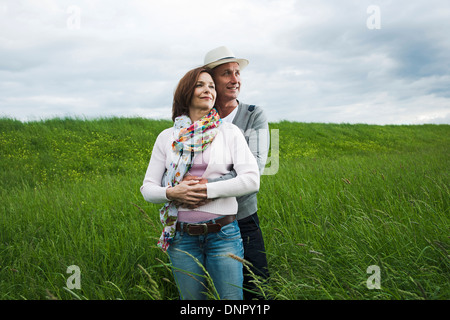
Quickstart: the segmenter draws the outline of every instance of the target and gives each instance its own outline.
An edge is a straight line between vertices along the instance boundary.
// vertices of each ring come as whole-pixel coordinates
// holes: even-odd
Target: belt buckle
[[[201,223],[203,224],[188,224],[187,226],[187,230],[186,230],[188,234],[192,236],[199,235],[206,235],[208,232],[208,227],[206,223]],[[192,234],[190,231],[190,227],[193,226],[203,226],[203,233],[197,234]]]

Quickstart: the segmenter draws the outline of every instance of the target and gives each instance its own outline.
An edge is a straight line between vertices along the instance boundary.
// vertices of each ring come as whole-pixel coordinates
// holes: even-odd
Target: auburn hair
[[[172,108],[172,120],[175,121],[175,118],[182,115],[189,115],[189,109],[194,92],[196,84],[201,73],[206,72],[212,77],[212,70],[204,67],[199,67],[194,69],[187,72],[179,82],[175,90]]]

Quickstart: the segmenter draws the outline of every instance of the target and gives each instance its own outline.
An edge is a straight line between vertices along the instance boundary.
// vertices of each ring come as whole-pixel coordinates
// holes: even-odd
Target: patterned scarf
[[[208,114],[199,120],[192,123],[191,119],[185,115],[180,116],[175,119],[173,136],[174,140],[172,144],[173,156],[173,160],[170,167],[166,172],[162,182],[166,186],[173,187],[180,183],[187,172],[191,167],[195,156],[205,150],[211,143],[218,132],[218,128],[222,121],[216,109],[214,107]],[[169,200],[160,210],[160,220],[163,225],[164,229],[157,245],[165,252],[172,241],[176,231],[176,225],[178,213],[177,207]]]

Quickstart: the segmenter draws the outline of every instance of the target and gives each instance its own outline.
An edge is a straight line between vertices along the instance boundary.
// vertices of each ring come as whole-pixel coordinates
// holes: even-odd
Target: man
[[[212,69],[217,93],[216,105],[222,120],[231,122],[241,129],[252,152],[258,163],[260,174],[263,173],[269,150],[269,130],[267,118],[259,106],[244,104],[237,99],[241,88],[240,72],[250,63],[245,59],[237,59],[231,50],[223,46],[207,52],[204,61],[204,66]],[[267,262],[264,243],[257,213],[257,193],[237,198],[238,204],[238,210],[237,217],[244,245],[244,258],[252,264],[251,271],[265,280],[268,276]],[[260,295],[253,293],[259,291],[251,281],[253,279],[244,268],[244,288],[252,291],[244,290],[244,299],[251,299],[260,298]],[[237,175],[232,171],[218,179],[228,179]]]

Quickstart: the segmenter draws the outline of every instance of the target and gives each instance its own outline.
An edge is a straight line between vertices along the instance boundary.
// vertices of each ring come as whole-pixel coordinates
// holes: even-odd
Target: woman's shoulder
[[[220,127],[221,130],[228,131],[228,130],[236,132],[241,132],[239,128],[234,124],[229,122],[222,122],[222,123]]]
[[[170,136],[173,132],[173,127],[168,127],[170,128],[164,129],[164,130],[160,132],[159,136],[163,137]]]
[[[165,129],[159,133],[155,142],[156,143],[164,143],[168,141],[168,140],[172,138],[173,132],[173,127],[171,127],[166,129]]]
[[[227,141],[237,141],[236,138],[240,139],[241,137],[244,138],[244,135],[240,128],[233,124],[228,122],[223,122],[220,127],[220,131],[221,131],[226,142]]]

